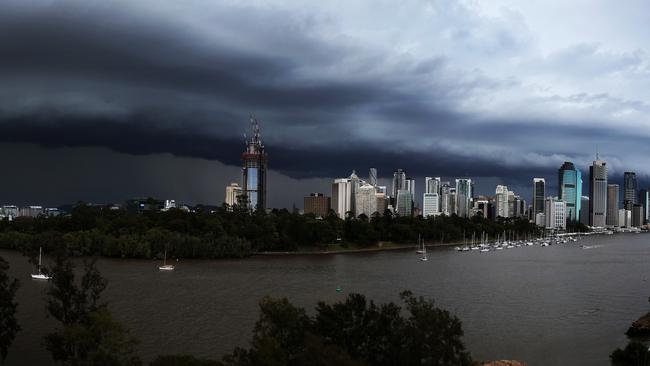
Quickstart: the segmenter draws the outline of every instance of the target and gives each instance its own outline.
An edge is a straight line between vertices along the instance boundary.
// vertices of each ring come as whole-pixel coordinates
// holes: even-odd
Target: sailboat
[[[159,266],[159,270],[164,270],[169,271],[174,270],[174,266],[166,263],[166,255],[167,251],[165,248],[164,257],[164,261],[162,266]]]
[[[423,244],[422,255],[422,257],[420,257],[421,262],[422,261],[428,261],[427,253],[426,250],[426,246],[425,248]]]
[[[426,253],[426,250],[424,244],[424,242],[421,238],[419,234],[418,241],[418,249],[416,250],[416,254],[421,254]]]
[[[31,274],[31,278],[35,279],[44,280],[50,280],[51,278],[52,277],[42,273],[41,267],[42,265],[42,247],[39,247],[39,256],[38,269],[38,273],[36,274]]]

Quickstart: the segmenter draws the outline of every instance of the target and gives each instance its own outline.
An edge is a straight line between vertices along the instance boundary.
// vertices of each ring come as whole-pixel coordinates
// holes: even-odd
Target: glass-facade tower
[[[558,198],[566,203],[566,217],[567,221],[578,221],[580,217],[582,189],[582,176],[580,171],[576,169],[573,163],[569,162],[565,162],[558,171]]]

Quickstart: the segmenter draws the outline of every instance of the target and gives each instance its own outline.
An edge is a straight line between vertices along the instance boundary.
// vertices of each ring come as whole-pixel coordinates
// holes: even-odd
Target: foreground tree
[[[644,366],[650,364],[650,349],[645,345],[636,341],[632,341],[623,349],[618,348],[610,355],[611,365],[614,366]]]
[[[106,288],[107,282],[101,275],[95,266],[95,261],[85,262],[85,270],[79,285],[75,279],[74,266],[67,257],[59,256],[52,271],[53,277],[48,293],[47,308],[50,315],[61,322],[62,327],[54,332],[45,336],[44,342],[54,361],[62,365],[87,365],[91,366],[108,365],[140,365],[142,361],[136,356],[134,348],[137,342],[124,327],[113,319],[105,304],[99,302],[101,292]]]
[[[14,299],[19,285],[16,279],[11,280],[7,274],[9,267],[8,263],[0,256],[0,362],[4,362],[8,354],[8,350],[20,328],[15,317],[17,305]]]
[[[472,365],[472,360],[461,340],[463,334],[460,321],[448,312],[436,307],[432,301],[414,297],[410,292],[403,292],[401,296],[405,308],[393,303],[377,305],[360,294],[350,294],[344,302],[332,304],[319,303],[314,318],[308,317],[304,309],[293,306],[287,299],[264,298],[260,304],[260,317],[255,327],[250,349],[239,348],[222,360],[227,366],[278,365],[302,366],[307,365],[367,365],[371,366],[392,365]]]

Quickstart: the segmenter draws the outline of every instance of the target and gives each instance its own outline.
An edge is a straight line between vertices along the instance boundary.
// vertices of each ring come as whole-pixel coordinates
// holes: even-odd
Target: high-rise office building
[[[356,209],[355,213],[356,217],[360,216],[362,214],[369,218],[377,211],[377,206],[376,191],[375,186],[366,183],[359,187],[356,193]]]
[[[385,212],[387,208],[388,210],[389,202],[388,197],[385,192],[379,191],[378,190],[375,196],[376,200],[377,213],[382,216]]]
[[[463,217],[470,217],[470,210],[472,206],[472,194],[473,196],[472,188],[473,188],[471,179],[464,178],[460,179],[456,179],[456,212],[458,216]]]
[[[425,193],[440,193],[441,183],[441,178],[439,177],[425,177]]]
[[[607,203],[607,186],[608,182],[606,162],[601,160],[597,158],[590,167],[590,178],[589,185],[590,189],[589,194],[589,202],[590,226],[597,227],[606,227]]]
[[[532,204],[533,206],[533,218],[538,213],[544,213],[545,188],[545,178],[533,178]]]
[[[453,208],[451,191],[451,187],[449,182],[442,182],[441,184],[440,209],[441,213],[449,217],[453,212],[452,208]]]
[[[356,208],[356,195],[362,182],[356,174],[356,172],[354,169],[349,177],[352,186],[351,209],[350,209],[355,215],[356,216],[357,209]]]
[[[321,193],[312,193],[308,196],[304,197],[304,214],[312,214],[318,217],[326,217],[329,212],[331,202],[330,197],[325,196]]]
[[[496,217],[501,217],[505,218],[509,217],[509,211],[508,198],[509,194],[508,187],[503,185],[497,185],[495,193]]]
[[[618,226],[618,218],[619,196],[619,184],[607,184],[607,209],[606,226]]]
[[[348,178],[339,178],[341,179],[336,179],[332,185],[331,207],[341,219],[345,219],[349,211],[355,214],[352,208],[353,192],[353,186],[351,180]]]
[[[558,230],[562,230],[566,228],[566,215],[567,211],[565,202],[556,197],[548,197],[545,202],[545,211],[544,215],[546,223],[545,227],[548,229]]]
[[[647,189],[640,189],[638,197],[639,197],[638,202],[638,203],[642,205],[643,209],[644,217],[644,224],[648,223],[650,220],[650,191]]]
[[[422,215],[425,217],[432,216],[436,216],[440,214],[440,209],[439,211],[440,203],[440,195],[436,192],[434,193],[424,193],[423,198],[423,208]]]
[[[623,205],[626,210],[632,210],[633,205],[637,203],[637,181],[635,172],[624,172],[623,201]]]
[[[368,183],[371,185],[376,186],[378,185],[377,170],[376,168],[370,168],[369,171],[369,178]]]
[[[456,214],[457,214],[456,199],[456,189],[454,188],[450,188],[449,193],[449,210],[451,215]]]
[[[580,170],[576,169],[573,163],[565,161],[558,171],[558,198],[562,200],[566,203],[567,215],[567,221],[578,221],[580,216],[582,189],[582,175]]]
[[[405,189],[406,183],[406,174],[402,169],[398,169],[394,171],[393,178],[391,195],[393,199],[396,199],[398,191],[404,189]]]
[[[250,210],[265,210],[267,199],[267,157],[261,137],[259,123],[255,118],[251,117],[250,121],[252,130],[251,139],[246,142],[246,151],[242,153],[241,158],[243,164],[242,173],[242,196],[247,205]]]
[[[581,198],[581,206],[582,208],[580,212],[580,223],[586,226],[589,225],[589,216],[590,218],[589,211],[589,197],[583,195]]]
[[[410,191],[405,189],[403,189],[398,191],[396,200],[397,204],[396,209],[398,215],[403,216],[411,216],[413,212],[413,198]]]
[[[238,204],[239,198],[242,194],[242,188],[238,183],[234,182],[227,186],[226,187],[225,199],[224,201],[229,207],[229,209],[233,207],[234,205]]]
[[[645,219],[644,217],[643,206],[639,204],[634,204],[632,208],[632,227],[640,227],[642,226]]]
[[[405,189],[411,192],[412,197],[415,197],[415,180],[412,178],[408,177],[405,181],[405,185],[404,189]]]

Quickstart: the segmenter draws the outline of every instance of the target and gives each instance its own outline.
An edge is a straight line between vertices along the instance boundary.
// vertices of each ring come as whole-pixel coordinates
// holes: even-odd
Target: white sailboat
[[[159,270],[164,270],[169,271],[174,270],[174,266],[166,263],[166,250],[165,248],[164,257],[164,261],[162,266],[159,266]]]
[[[428,261],[428,255],[427,257],[426,247],[423,246],[422,252],[422,256],[420,258],[421,261]]]
[[[50,280],[51,278],[52,277],[42,273],[41,267],[42,265],[42,247],[39,247],[39,256],[38,269],[38,273],[34,274],[31,274],[31,278],[35,279],[44,280]]]
[[[419,234],[418,241],[418,249],[416,250],[416,254],[421,254],[426,253],[426,250],[424,245],[424,241],[422,240],[420,235]]]

